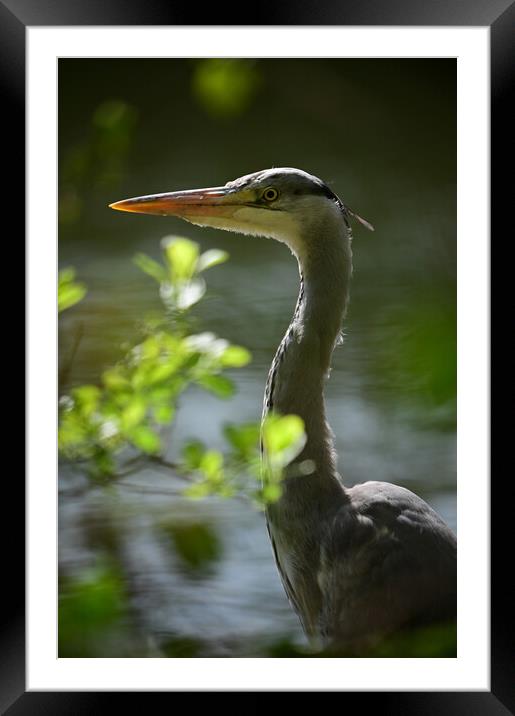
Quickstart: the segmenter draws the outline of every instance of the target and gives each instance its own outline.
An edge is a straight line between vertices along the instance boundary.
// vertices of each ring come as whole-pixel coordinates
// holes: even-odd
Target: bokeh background
[[[73,266],[89,291],[82,301],[59,317],[60,394],[79,384],[97,382],[102,371],[121,357],[146,315],[160,305],[156,285],[131,262],[137,250],[159,259],[161,237],[175,233],[229,252],[231,261],[209,272],[208,295],[196,311],[202,327],[252,350],[252,364],[234,373],[239,393],[227,402],[193,389],[187,393],[175,422],[168,452],[170,460],[183,440],[195,436],[215,448],[222,446],[222,427],[226,421],[259,420],[267,370],[292,313],[297,294],[298,270],[286,247],[271,241],[195,227],[177,219],[115,213],[106,206],[128,196],[222,184],[243,174],[274,166],[297,166],[324,179],[347,204],[376,226],[373,234],[354,226],[354,272],[344,345],[337,348],[327,389],[328,414],[336,436],[340,469],[348,485],[372,479],[392,481],[418,492],[456,529],[455,399],[456,395],[456,65],[453,59],[276,59],[272,60],[174,59],[60,59],[59,64],[59,267]],[[305,642],[279,582],[262,514],[241,500],[193,500],[177,496],[173,476],[149,467],[109,487],[85,484],[79,468],[63,463],[59,476],[59,656],[282,656]]]

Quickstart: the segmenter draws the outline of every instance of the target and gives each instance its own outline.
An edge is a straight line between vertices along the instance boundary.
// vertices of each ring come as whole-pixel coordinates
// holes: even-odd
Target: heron
[[[116,202],[110,208],[124,211],[178,217],[196,225],[274,239],[287,245],[299,264],[300,288],[292,319],[272,362],[265,390],[263,417],[270,412],[299,415],[305,423],[306,445],[294,462],[310,461],[314,470],[283,477],[281,497],[265,507],[266,523],[277,567],[287,596],[309,641],[317,648],[363,650],[402,630],[455,620],[457,607],[457,543],[454,533],[432,507],[409,489],[387,482],[371,480],[348,487],[338,471],[333,432],[327,420],[324,395],[331,359],[347,310],[352,269],[352,220],[374,229],[342,201],[324,181],[300,169],[286,167],[263,170],[237,178],[221,186],[141,196]]]

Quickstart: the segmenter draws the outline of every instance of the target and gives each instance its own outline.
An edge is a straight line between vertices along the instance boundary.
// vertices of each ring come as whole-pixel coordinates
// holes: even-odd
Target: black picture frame
[[[255,7],[255,17],[250,18],[237,8],[228,11],[216,3],[201,10],[202,22],[198,24],[199,8],[167,0],[0,0],[0,86],[3,109],[3,138],[14,151],[8,172],[9,187],[17,186],[17,190],[9,193],[10,213],[18,217],[19,228],[25,212],[23,192],[19,188],[25,185],[25,165],[23,148],[25,144],[25,28],[34,26],[101,25],[291,25],[489,26],[491,42],[491,236],[508,237],[513,191],[506,177],[513,177],[513,144],[508,105],[510,91],[513,87],[515,3],[504,0],[448,0],[444,2],[421,0],[363,0],[359,3],[331,0],[267,3]],[[515,714],[515,695],[513,671],[512,613],[511,594],[507,584],[506,545],[510,546],[511,502],[503,497],[505,487],[492,480],[491,485],[491,691],[429,692],[339,692],[340,708],[350,708],[357,697],[360,708],[376,708],[387,714]],[[4,627],[1,632],[0,709],[11,716],[40,713],[59,714],[99,713],[119,706],[119,697],[128,696],[134,709],[141,696],[156,699],[158,694],[145,692],[120,693],[25,691],[25,610],[24,487],[21,476],[12,474],[4,481],[5,503],[14,519],[4,542],[4,553],[13,557],[9,571],[4,568]],[[251,702],[244,693],[246,708],[259,708],[266,693],[253,694]],[[177,692],[160,694],[166,699],[177,698]],[[199,700],[207,694],[194,694]]]

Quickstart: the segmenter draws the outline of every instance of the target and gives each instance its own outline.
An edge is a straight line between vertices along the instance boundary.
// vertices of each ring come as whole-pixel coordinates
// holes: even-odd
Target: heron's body
[[[293,318],[272,364],[265,393],[264,411],[299,415],[305,423],[307,442],[297,462],[313,461],[314,472],[284,478],[281,498],[266,509],[267,525],[280,575],[289,599],[310,639],[326,646],[362,647],[402,628],[456,617],[456,540],[452,532],[426,502],[408,490],[388,483],[368,482],[347,489],[337,471],[332,432],[325,418],[324,385],[347,306],[352,268],[351,234],[348,218],[355,215],[317,178],[296,169],[276,169],[249,175],[220,188],[136,198],[116,204],[118,209],[178,215],[192,222],[249,234],[268,236],[287,243],[298,260],[301,279],[300,292]]]

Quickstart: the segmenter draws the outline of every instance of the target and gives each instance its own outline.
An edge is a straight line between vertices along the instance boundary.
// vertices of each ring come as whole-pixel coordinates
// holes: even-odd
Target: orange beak
[[[219,216],[230,216],[236,208],[251,203],[250,192],[224,187],[215,187],[203,189],[182,191],[136,197],[116,202],[109,205],[112,209],[129,212],[168,216],[186,217]]]

